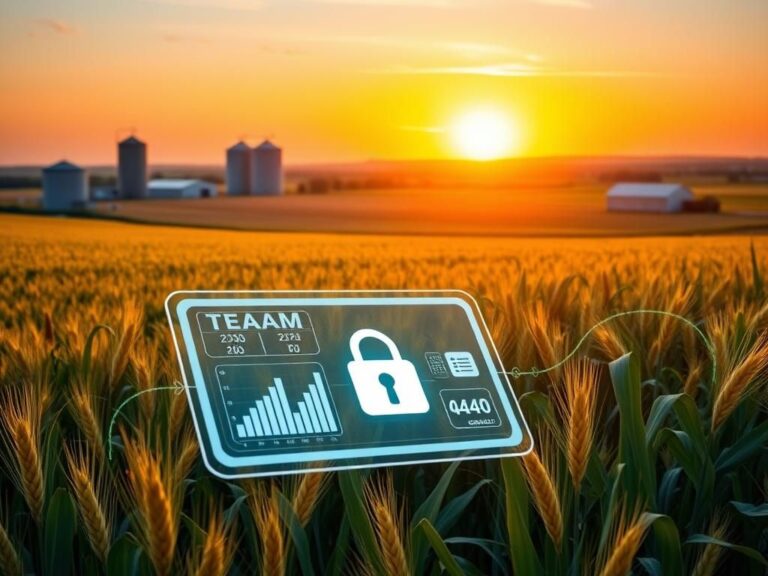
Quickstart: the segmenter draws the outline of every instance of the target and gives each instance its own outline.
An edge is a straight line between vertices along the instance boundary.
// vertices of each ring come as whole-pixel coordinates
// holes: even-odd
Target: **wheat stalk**
[[[387,475],[384,479],[378,482],[372,481],[366,486],[365,494],[369,511],[372,518],[377,538],[378,550],[386,574],[399,575],[411,574],[400,527],[401,521],[401,515],[397,508],[391,475]]]
[[[22,573],[22,566],[17,553],[3,524],[4,523],[0,523],[0,569],[5,576],[20,576]]]
[[[103,459],[104,454],[104,442],[100,422],[93,405],[93,395],[87,391],[84,384],[80,380],[72,389],[70,393],[70,412],[78,425],[90,447]]]
[[[142,442],[135,444],[127,440],[125,453],[129,464],[131,485],[135,501],[138,507],[142,540],[156,572],[161,576],[169,574],[172,567],[178,532],[176,510],[172,499],[175,493],[168,488],[174,478],[164,479],[158,463],[149,451],[148,447]]]
[[[16,389],[9,389],[2,404],[3,441],[12,457],[9,468],[12,478],[23,495],[37,525],[42,525],[44,502],[44,480],[40,450],[41,407],[35,396],[33,386],[20,391]]]
[[[324,472],[311,472],[302,475],[292,502],[292,506],[299,521],[302,526],[306,526],[309,521],[317,503],[327,482],[328,474]]]
[[[68,465],[69,477],[89,543],[101,562],[106,564],[110,546],[110,527],[109,514],[101,502],[105,499],[99,497],[101,481],[93,479],[96,474],[94,459],[84,452],[76,452],[65,444],[65,453]]]
[[[587,467],[594,440],[597,375],[596,367],[588,361],[584,361],[574,364],[568,364],[564,372],[564,386],[556,392],[556,400],[562,414],[565,425],[566,457],[574,488],[578,492]]]
[[[703,365],[698,360],[694,360],[692,365],[690,366],[683,388],[684,392],[695,399],[698,392],[698,384],[701,378],[703,370]]]
[[[560,549],[563,532],[563,521],[560,503],[553,479],[536,452],[532,451],[522,458],[528,484],[533,498],[534,504],[542,519],[546,530],[558,550]]]
[[[158,574],[162,576],[170,573],[176,542],[176,529],[173,517],[171,503],[169,497],[156,466],[150,466],[149,475],[146,480],[145,495],[145,517],[148,529],[149,543],[149,555]]]
[[[691,576],[714,576],[717,572],[718,565],[723,554],[723,550],[722,546],[711,543],[706,544],[691,573]],[[716,514],[710,526],[709,532],[712,538],[723,540],[725,538],[728,531],[727,523],[717,514]]]
[[[266,495],[262,489],[253,489],[249,501],[253,517],[257,526],[261,541],[261,553],[262,559],[261,574],[265,576],[282,576],[285,572],[285,541],[279,516],[276,494],[274,488],[271,495]]]
[[[233,547],[230,543],[232,537],[230,531],[224,525],[220,513],[211,514],[208,524],[208,528],[202,550],[194,565],[190,564],[188,568],[188,573],[198,576],[224,576],[229,570],[233,555]]]
[[[743,398],[749,395],[754,389],[768,378],[768,332],[764,332],[759,336],[742,361],[729,371],[722,385],[719,389],[714,403],[711,427],[713,432],[719,428],[735,409]]]
[[[651,522],[648,514],[634,515],[628,522],[622,519],[617,527],[615,536],[611,548],[612,552],[605,562],[599,576],[625,576],[630,570],[633,561],[643,541],[648,528]]]

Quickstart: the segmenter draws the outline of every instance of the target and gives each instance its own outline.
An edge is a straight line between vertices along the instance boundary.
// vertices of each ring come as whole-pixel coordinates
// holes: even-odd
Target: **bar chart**
[[[217,367],[217,374],[234,441],[242,441],[342,434],[335,409],[319,365],[312,362],[300,365],[309,369],[297,371],[297,365],[230,365]],[[291,366],[289,371],[280,369]]]

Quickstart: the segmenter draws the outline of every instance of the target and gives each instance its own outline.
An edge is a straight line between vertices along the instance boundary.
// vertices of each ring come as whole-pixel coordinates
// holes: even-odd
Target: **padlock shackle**
[[[362,353],[360,349],[360,344],[363,339],[368,338],[373,338],[382,342],[386,345],[393,360],[403,360],[397,346],[391,338],[379,331],[372,329],[365,328],[357,331],[350,337],[350,350],[355,361],[363,361]]]

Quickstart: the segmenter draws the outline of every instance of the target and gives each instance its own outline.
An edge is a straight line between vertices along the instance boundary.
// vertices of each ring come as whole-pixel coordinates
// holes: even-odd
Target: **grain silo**
[[[282,150],[267,140],[266,140],[253,149],[251,161],[251,195],[282,195]]]
[[[226,150],[226,167],[227,193],[230,195],[248,195],[251,191],[251,160],[252,150],[245,142],[241,141]]]
[[[43,209],[51,211],[65,211],[84,207],[88,199],[87,175],[85,170],[69,162],[63,160],[42,170],[43,200]]]
[[[118,143],[118,193],[121,198],[145,198],[147,194],[147,157],[146,144],[133,136],[131,136]]]

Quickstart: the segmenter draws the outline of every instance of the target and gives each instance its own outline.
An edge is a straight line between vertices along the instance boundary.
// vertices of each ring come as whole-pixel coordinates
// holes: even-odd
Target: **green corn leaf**
[[[310,553],[309,544],[306,532],[296,516],[294,508],[290,501],[286,498],[282,492],[277,491],[279,513],[284,525],[288,528],[301,569],[301,573],[307,576],[313,576],[314,574]]]
[[[423,573],[429,544],[426,539],[423,531],[417,530],[418,523],[423,519],[427,519],[431,523],[436,522],[439,513],[447,490],[461,461],[457,460],[452,463],[444,472],[434,489],[414,513],[410,523],[411,545],[411,552],[413,564],[416,573]]]
[[[111,576],[137,576],[151,571],[145,560],[142,563],[143,553],[142,548],[131,534],[127,533],[116,540],[111,546],[107,563],[107,573]]]
[[[629,497],[633,501],[645,501],[654,511],[656,507],[656,476],[646,444],[645,426],[642,413],[641,383],[639,362],[631,354],[627,354],[609,364],[611,377],[620,415],[620,461],[628,465],[624,477]]]
[[[340,576],[343,574],[344,566],[348,557],[349,549],[350,523],[346,514],[342,520],[338,535],[336,536],[334,548],[328,563],[324,568],[323,573],[329,576]]]
[[[654,542],[657,555],[657,559],[662,568],[664,576],[682,576],[683,572],[683,567],[681,546],[678,529],[673,520],[668,516],[660,514],[649,514],[649,519],[653,524]]]
[[[759,505],[754,505],[747,503],[735,501],[729,502],[736,508],[738,512],[744,515],[755,518],[761,518],[768,517],[768,503],[764,503]]]
[[[465,492],[449,501],[439,512],[435,526],[440,534],[446,534],[451,530],[474,498],[479,490],[484,486],[491,483],[491,479],[482,479]]]
[[[715,463],[715,467],[718,473],[722,474],[734,468],[749,458],[758,451],[763,450],[768,440],[768,422],[764,422],[747,433],[741,435],[737,441],[732,445],[722,450]]]
[[[339,472],[337,476],[339,485],[345,505],[346,514],[354,537],[360,551],[377,573],[385,575],[384,568],[379,554],[375,532],[370,520],[365,504],[365,498],[363,488],[363,479],[359,470],[354,469]]]
[[[440,562],[447,573],[452,576],[463,576],[464,572],[459,566],[454,559],[442,538],[428,519],[424,518],[417,524],[416,528],[422,530]]]
[[[528,519],[529,509],[529,501],[528,490],[520,463],[517,459],[503,458],[501,462],[504,484],[504,492],[506,508],[506,520],[509,542],[509,551],[512,561],[514,572],[517,576],[535,576],[544,573],[530,535]]]
[[[66,576],[70,573],[73,563],[73,542],[77,525],[77,513],[73,500],[65,488],[59,487],[54,493],[50,501],[45,518],[44,537],[44,557],[45,574],[53,576]]]
[[[691,544],[714,544],[742,554],[768,568],[768,560],[758,551],[752,548],[746,546],[733,544],[723,540],[704,534],[697,534],[688,538],[685,542],[686,545]]]
[[[500,573],[508,572],[508,566],[499,552],[505,549],[505,543],[482,538],[462,537],[452,537],[445,539],[446,544],[469,545],[477,546],[486,552],[498,568]]]

